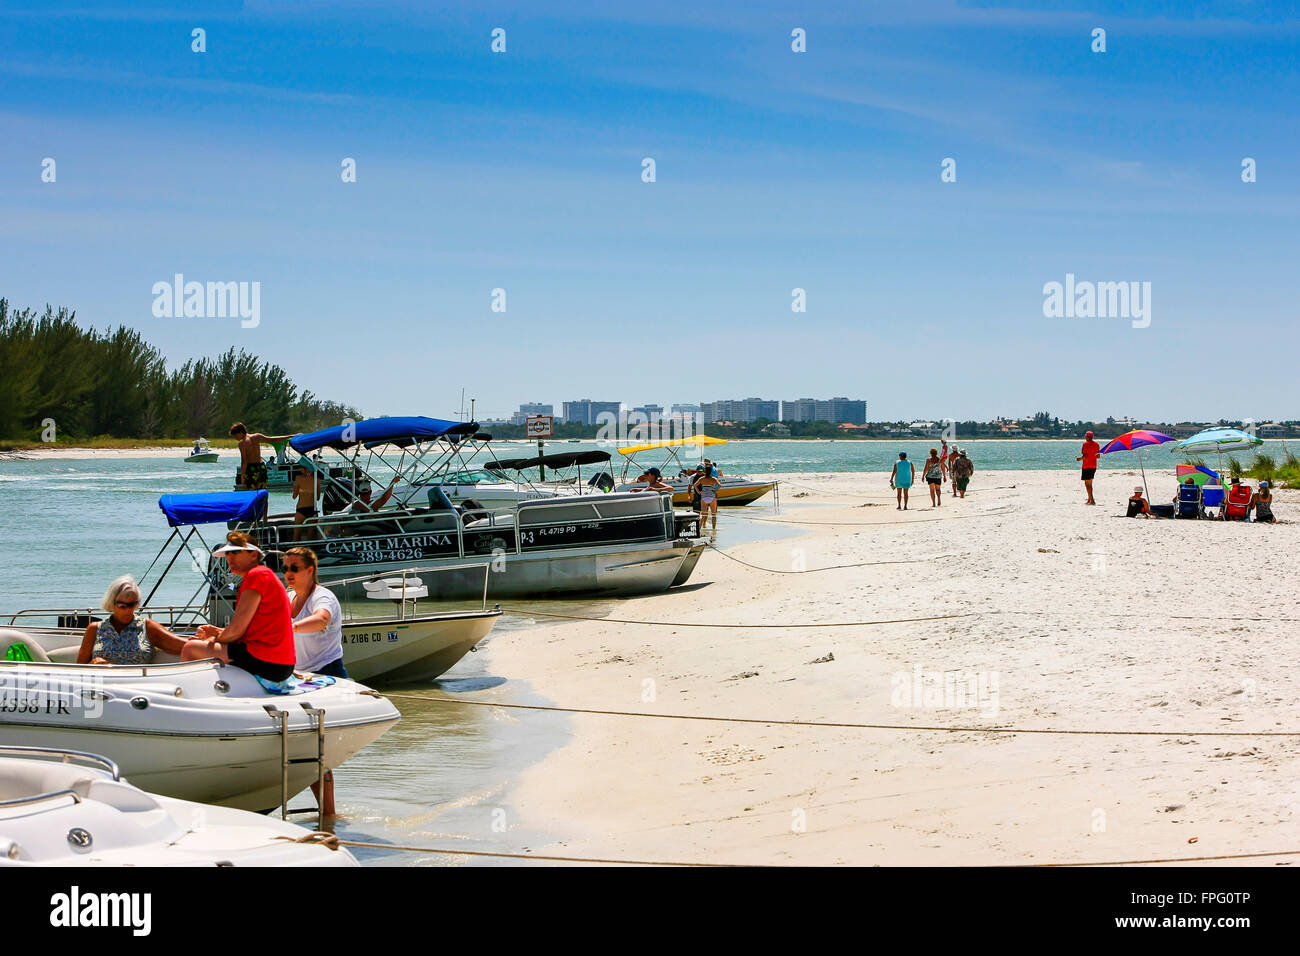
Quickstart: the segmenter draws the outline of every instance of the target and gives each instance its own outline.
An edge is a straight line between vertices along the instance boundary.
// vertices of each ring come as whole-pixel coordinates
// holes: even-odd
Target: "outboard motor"
[[[608,472],[600,472],[592,477],[588,482],[588,486],[599,490],[604,493],[610,493],[615,487],[615,480]]]

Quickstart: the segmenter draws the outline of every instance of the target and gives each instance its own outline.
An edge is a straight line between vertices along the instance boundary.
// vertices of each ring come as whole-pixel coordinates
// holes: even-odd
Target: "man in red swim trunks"
[[[1085,441],[1082,446],[1082,454],[1075,461],[1082,461],[1082,472],[1081,476],[1086,488],[1088,497],[1086,504],[1091,505],[1096,504],[1093,494],[1093,481],[1098,464],[1098,457],[1100,453],[1100,446],[1094,439],[1093,431],[1087,431],[1085,435]]]

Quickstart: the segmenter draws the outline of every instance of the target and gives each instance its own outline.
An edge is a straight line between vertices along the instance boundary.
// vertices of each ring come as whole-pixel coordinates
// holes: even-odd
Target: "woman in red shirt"
[[[212,553],[225,555],[231,573],[242,578],[232,619],[224,629],[206,623],[198,628],[197,639],[187,642],[181,654],[181,660],[215,658],[239,667],[267,681],[278,682],[291,677],[296,660],[292,615],[286,589],[275,574],[263,564],[263,552],[243,533],[233,532],[227,535],[227,544]]]

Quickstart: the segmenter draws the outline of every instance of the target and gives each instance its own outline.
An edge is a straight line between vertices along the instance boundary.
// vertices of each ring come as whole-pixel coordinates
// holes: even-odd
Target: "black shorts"
[[[1082,471],[1081,479],[1086,481],[1095,478],[1096,468],[1088,468],[1084,467]]]
[[[226,646],[231,663],[267,681],[277,682],[285,680],[293,674],[293,665],[279,664],[265,661],[255,657],[249,653],[242,642],[235,642]]]
[[[313,507],[309,506],[307,507],[300,507],[296,509],[296,513],[303,516],[305,518],[315,517],[318,511]]]

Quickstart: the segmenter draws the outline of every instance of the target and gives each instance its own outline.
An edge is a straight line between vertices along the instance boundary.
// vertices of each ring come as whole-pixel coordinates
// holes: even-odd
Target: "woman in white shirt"
[[[342,659],[342,611],[338,600],[330,590],[317,584],[317,559],[313,550],[306,547],[295,547],[286,552],[283,565],[284,576],[289,589],[297,661],[295,670],[341,678],[348,678]]]
[[[284,576],[289,589],[297,662],[295,670],[339,678],[348,678],[342,659],[342,610],[337,598],[329,589],[317,584],[317,557],[310,548],[299,546],[286,551],[283,564]],[[323,816],[335,816],[333,771],[326,771],[324,793],[319,792],[315,782],[310,786],[318,801]]]

